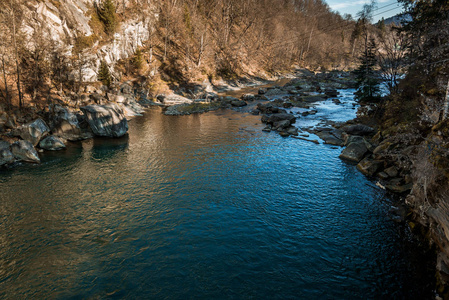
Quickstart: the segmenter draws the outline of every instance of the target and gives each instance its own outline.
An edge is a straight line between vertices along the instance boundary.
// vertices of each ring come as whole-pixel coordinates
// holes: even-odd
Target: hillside
[[[48,0],[15,0],[0,3],[1,29],[0,59],[4,70],[0,87],[2,100],[8,103],[11,98],[16,106],[22,100],[37,106],[44,99],[50,99],[58,91],[79,93],[86,85],[98,81],[97,75],[102,61],[106,62],[114,83],[138,79],[148,90],[156,92],[165,86],[211,81],[217,79],[234,80],[241,77],[269,77],[289,70],[294,64],[313,68],[344,69],[354,60],[353,55],[347,54],[357,41],[350,39],[353,23],[332,12],[324,2],[293,1],[288,4],[281,0],[261,1],[195,1],[191,0],[173,1],[136,1]]]

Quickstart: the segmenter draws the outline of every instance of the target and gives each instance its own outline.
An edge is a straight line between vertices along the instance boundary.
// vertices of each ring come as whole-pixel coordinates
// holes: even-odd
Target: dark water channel
[[[139,299],[396,299],[432,299],[432,271],[426,268],[427,262],[422,251],[404,226],[393,222],[389,213],[392,203],[380,189],[349,165],[337,159],[341,149],[322,144],[318,145],[261,131],[260,117],[231,111],[218,111],[205,114],[180,117],[163,116],[157,108],[130,122],[129,137],[117,140],[97,139],[73,145],[63,152],[46,153],[40,166],[24,165],[9,171],[0,171],[0,299],[93,299],[116,298]],[[327,102],[319,106],[317,115],[300,120],[299,124],[312,125],[322,118],[347,119],[353,117],[352,104],[345,102],[338,108]]]

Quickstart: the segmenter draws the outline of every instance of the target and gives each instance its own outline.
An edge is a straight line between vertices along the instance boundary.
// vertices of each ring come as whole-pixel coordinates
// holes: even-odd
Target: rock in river
[[[25,124],[18,128],[19,134],[21,138],[30,142],[34,146],[36,146],[42,138],[50,132],[50,130],[46,123],[41,119],[39,118],[29,123]]]
[[[364,142],[356,143],[358,142],[353,142],[348,145],[342,152],[339,157],[344,160],[351,161],[349,162],[359,163],[364,157],[368,150]]]
[[[53,125],[52,130],[53,134],[67,140],[74,141],[80,140],[91,137],[91,133],[84,132],[80,126],[79,121],[76,115],[71,111],[67,108],[62,107],[56,104],[52,109],[54,114],[53,115]]]
[[[10,145],[8,142],[0,140],[0,166],[10,163],[11,163],[14,161],[14,157],[10,149]]]
[[[247,105],[247,103],[245,101],[241,100],[233,100],[232,102],[231,100],[231,105],[234,107],[242,107]]]
[[[343,129],[347,134],[352,135],[362,136],[369,135],[373,134],[375,132],[374,129],[368,126],[360,124],[357,124],[353,125],[345,126]]]
[[[262,117],[262,122],[265,122],[272,125],[276,123],[281,121],[288,120],[290,124],[290,125],[296,122],[296,118],[294,115],[287,113],[276,113],[269,116],[264,115],[263,119]]]
[[[126,134],[128,130],[128,124],[122,109],[116,104],[112,104],[105,105],[92,105],[81,107],[81,109],[85,115],[90,126],[95,135],[99,136],[114,137],[120,137]]]
[[[19,140],[11,145],[12,154],[19,160],[27,162],[40,163],[40,159],[35,149],[32,144],[28,141],[24,140]]]
[[[66,147],[62,139],[56,136],[52,136],[49,136],[40,141],[39,146],[41,148],[45,150],[60,150],[66,148]]]

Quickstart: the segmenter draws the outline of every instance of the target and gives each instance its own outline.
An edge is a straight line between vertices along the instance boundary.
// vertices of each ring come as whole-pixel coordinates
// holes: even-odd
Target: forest
[[[21,107],[24,102],[43,107],[52,98],[59,98],[58,93],[79,92],[90,80],[85,78],[87,65],[99,75],[102,58],[98,52],[102,45],[115,44],[116,34],[125,31],[129,20],[141,20],[148,32],[147,39],[118,61],[109,61],[107,65],[113,82],[145,77],[150,87],[159,81],[185,83],[217,78],[231,80],[246,76],[269,76],[289,72],[293,66],[305,67],[315,70],[344,70],[353,67],[364,43],[360,32],[354,31],[356,24],[355,17],[348,15],[342,16],[330,10],[329,6],[323,1],[296,0],[292,1],[282,0],[231,0],[221,1],[215,0],[123,1],[106,0],[98,2],[87,1],[85,14],[89,24],[90,34],[84,34],[78,23],[70,17],[69,9],[63,1],[37,1],[11,0],[0,3],[0,65],[2,73],[0,86],[2,102]],[[66,35],[55,37],[45,16],[39,16],[39,7],[43,3],[66,23]]]

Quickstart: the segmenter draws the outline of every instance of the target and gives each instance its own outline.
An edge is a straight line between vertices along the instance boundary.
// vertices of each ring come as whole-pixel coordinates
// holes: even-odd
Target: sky
[[[326,0],[326,1],[332,10],[337,11],[342,15],[347,14],[351,14],[355,19],[357,14],[362,8],[364,4],[369,4],[372,2],[369,0]],[[379,20],[383,17],[386,19],[399,13],[402,11],[402,6],[395,0],[377,0],[376,3],[377,8],[373,11],[373,22],[377,22]]]

